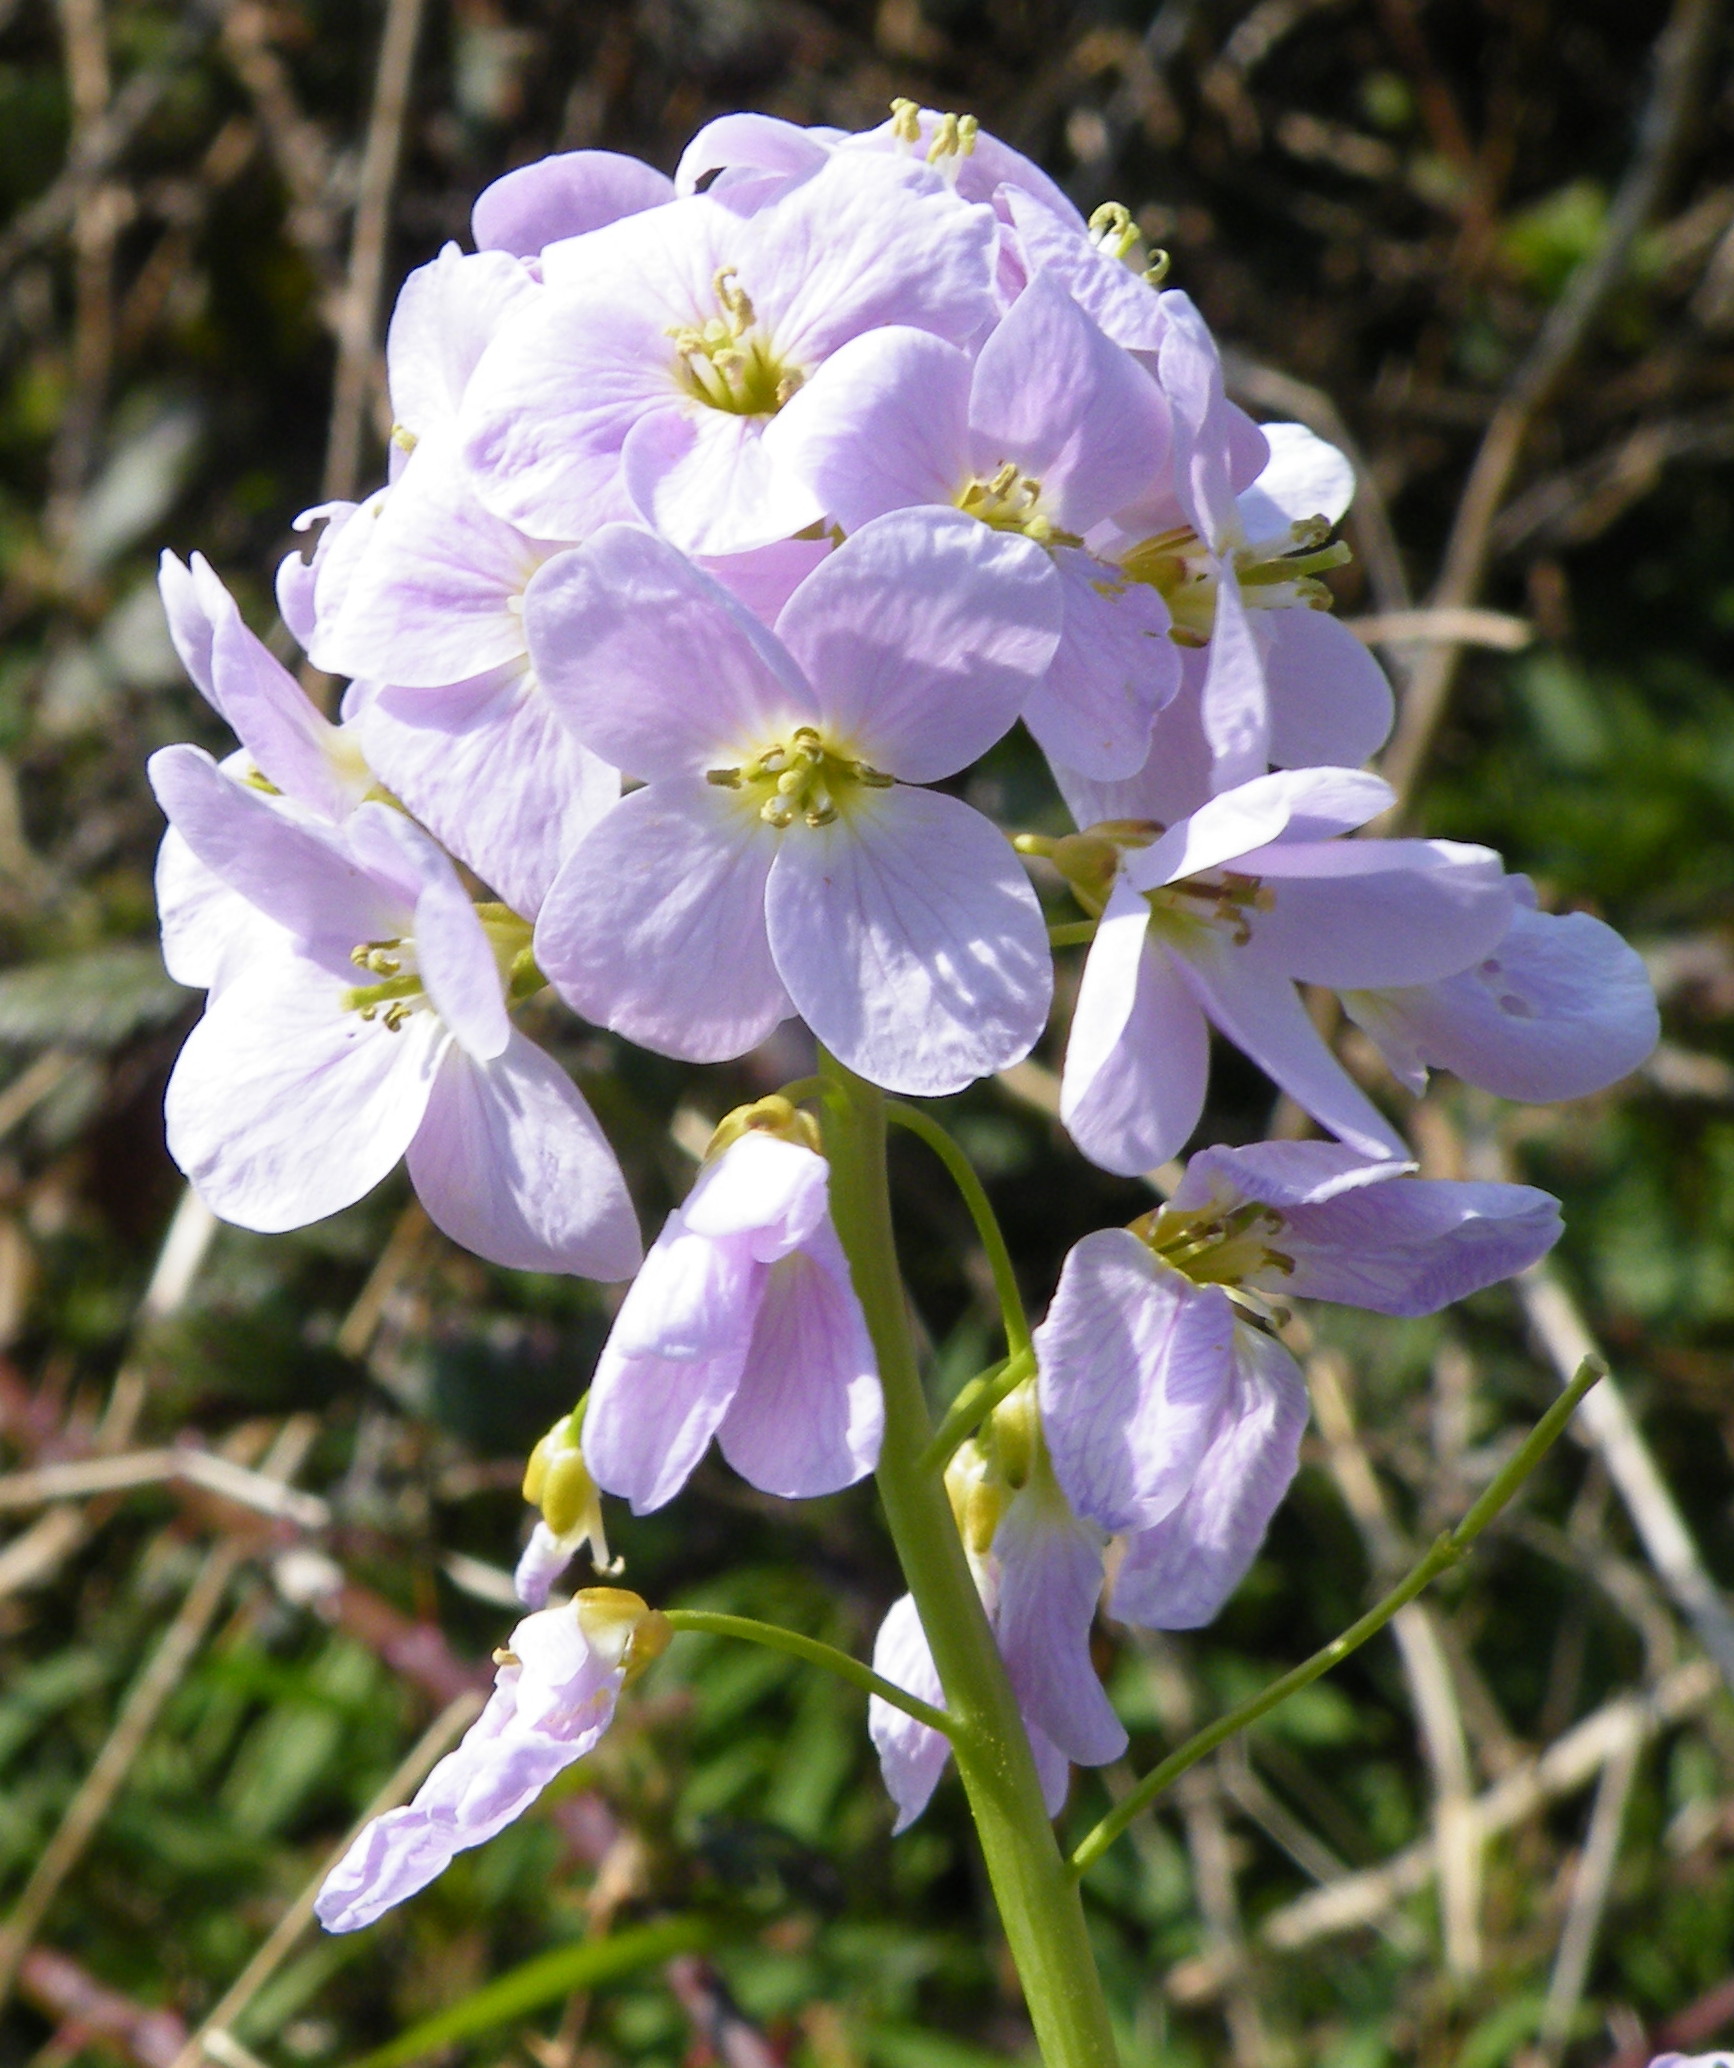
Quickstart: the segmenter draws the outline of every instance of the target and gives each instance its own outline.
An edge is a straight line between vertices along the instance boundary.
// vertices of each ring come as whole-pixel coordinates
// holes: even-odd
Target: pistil
[[[760,820],[782,832],[799,820],[814,830],[833,824],[855,790],[890,788],[896,779],[833,745],[813,726],[800,726],[784,741],[775,742],[741,765],[707,770],[706,780],[713,785],[743,792],[746,800],[756,805]]]

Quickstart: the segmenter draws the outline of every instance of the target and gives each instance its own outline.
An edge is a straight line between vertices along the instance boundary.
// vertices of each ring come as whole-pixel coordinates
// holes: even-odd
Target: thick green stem
[[[924,1470],[942,1472],[959,1446],[1011,1392],[1034,1374],[1037,1368],[1033,1346],[1004,1360],[965,1384],[948,1410],[939,1427],[922,1452],[920,1462]]]
[[[1077,1890],[1047,1818],[1024,1725],[972,1577],[942,1480],[922,1459],[932,1433],[912,1343],[892,1230],[885,1164],[885,1102],[881,1094],[822,1052],[824,1134],[831,1170],[831,1208],[876,1349],[885,1401],[885,1426],[878,1480],[890,1531],[931,1649],[952,1721],[953,1748],[1042,2054],[1049,2068],[1115,2068],[1114,2042]]]

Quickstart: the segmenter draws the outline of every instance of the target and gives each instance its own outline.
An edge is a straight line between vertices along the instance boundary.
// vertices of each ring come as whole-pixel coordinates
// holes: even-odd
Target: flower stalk
[[[1040,2048],[1048,2068],[1114,2068],[1117,2054],[1076,1883],[1049,1824],[1025,1727],[974,1582],[941,1478],[925,1455],[933,1434],[913,1349],[891,1223],[886,1168],[886,1101],[881,1093],[821,1050],[824,1137],[831,1168],[831,1209],[877,1353],[885,1403],[884,1435],[877,1478],[890,1532],[919,1613],[946,1698],[952,1747]]]

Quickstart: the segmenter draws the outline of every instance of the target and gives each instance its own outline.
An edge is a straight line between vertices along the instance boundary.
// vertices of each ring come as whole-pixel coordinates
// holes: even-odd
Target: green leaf
[[[162,1024],[187,1008],[190,994],[169,980],[155,946],[117,944],[74,956],[29,964],[0,976],[0,1044],[33,1045],[53,1042],[78,1047],[109,1048],[141,1029]]]
[[[726,1935],[727,1927],[718,1919],[687,1914],[549,1950],[416,2025],[354,2064],[354,2068],[394,2068],[518,2018],[543,2005],[580,1990],[590,1990],[680,1954],[708,1949]]]

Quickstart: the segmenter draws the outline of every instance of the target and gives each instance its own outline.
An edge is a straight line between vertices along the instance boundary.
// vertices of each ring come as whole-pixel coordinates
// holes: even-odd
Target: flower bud
[[[822,1153],[819,1129],[814,1119],[779,1093],[733,1109],[719,1122],[706,1148],[703,1161],[711,1164],[747,1132],[765,1133],[818,1154]]]

